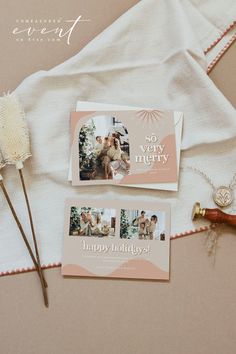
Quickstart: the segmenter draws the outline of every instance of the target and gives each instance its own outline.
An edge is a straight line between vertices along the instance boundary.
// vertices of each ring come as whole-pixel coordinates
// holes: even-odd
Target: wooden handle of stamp
[[[194,220],[200,218],[204,218],[212,222],[213,223],[223,223],[231,226],[236,227],[236,215],[233,215],[227,214],[223,212],[219,209],[217,208],[213,209],[201,208],[200,202],[196,202],[193,207],[192,216],[192,220]]]
[[[205,209],[205,211],[204,218],[214,223],[224,223],[231,226],[236,227],[236,215],[233,215],[227,214],[216,208],[214,209]]]

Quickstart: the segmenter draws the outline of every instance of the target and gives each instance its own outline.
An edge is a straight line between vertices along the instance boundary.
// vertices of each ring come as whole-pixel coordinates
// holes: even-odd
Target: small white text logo
[[[16,26],[13,28],[12,33],[16,41],[21,42],[26,42],[24,41],[33,42],[59,42],[65,40],[68,46],[71,42],[71,36],[74,31],[81,23],[86,22],[90,22],[90,19],[83,19],[82,14],[73,20],[65,20],[61,18],[57,19],[16,19]]]

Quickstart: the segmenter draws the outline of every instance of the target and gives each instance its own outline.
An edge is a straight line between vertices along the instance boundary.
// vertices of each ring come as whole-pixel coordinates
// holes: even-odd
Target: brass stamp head
[[[200,217],[204,217],[205,213],[205,209],[202,209],[199,202],[196,202],[193,207],[192,214],[192,220],[194,220]]]

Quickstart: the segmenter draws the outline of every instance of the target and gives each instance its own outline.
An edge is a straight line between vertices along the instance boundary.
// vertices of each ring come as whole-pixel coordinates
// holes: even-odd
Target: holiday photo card
[[[170,219],[170,208],[168,203],[140,202],[139,209],[136,202],[125,201],[83,200],[68,200],[66,205],[65,222],[65,232],[62,265],[62,275],[69,276],[83,276],[102,277],[125,278],[158,279],[169,280],[169,275]]]
[[[176,152],[176,145],[174,112],[169,111],[149,110],[129,111],[100,111],[90,112],[86,111],[74,112],[71,115],[71,125],[72,145],[71,149],[72,163],[72,185],[117,184],[128,185],[132,185],[156,183],[176,183],[178,179],[178,168]]]

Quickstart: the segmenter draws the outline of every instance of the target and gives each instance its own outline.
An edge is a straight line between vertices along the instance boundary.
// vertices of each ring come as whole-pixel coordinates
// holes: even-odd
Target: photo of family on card
[[[81,128],[79,134],[79,158],[80,180],[96,180],[121,179],[130,172],[129,143],[128,131],[121,122],[114,117],[105,115],[99,115],[88,120]]]
[[[116,213],[116,209],[92,208],[87,207],[79,208],[72,206],[70,214],[70,226],[69,235],[72,236],[102,237],[115,237]]]
[[[160,211],[130,210],[121,209],[120,222],[120,238],[128,239],[151,240],[156,240],[165,241],[165,213]]]

